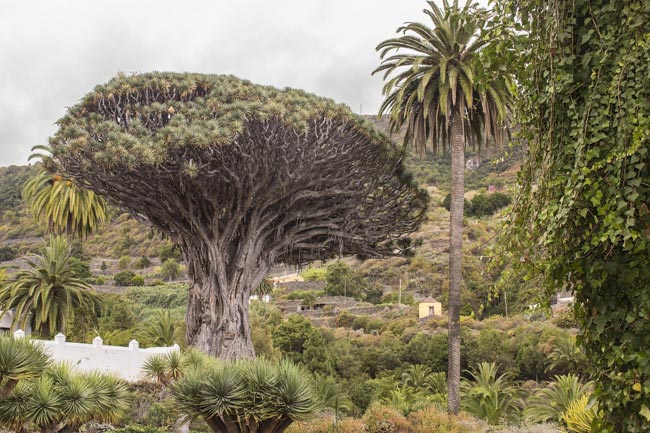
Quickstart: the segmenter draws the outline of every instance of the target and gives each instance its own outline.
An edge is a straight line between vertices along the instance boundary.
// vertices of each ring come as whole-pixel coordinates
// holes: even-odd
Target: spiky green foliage
[[[430,19],[430,23],[409,22],[397,30],[402,36],[384,41],[377,46],[383,63],[372,73],[384,72],[385,84],[382,92],[387,96],[378,111],[390,114],[389,131],[398,133],[405,127],[404,144],[412,146],[422,155],[427,148],[437,152],[447,149],[449,144],[451,117],[456,113],[462,113],[465,126],[465,142],[481,146],[485,138],[491,138],[501,144],[505,137],[504,123],[508,117],[511,104],[512,78],[503,71],[490,71],[481,55],[482,50],[494,36],[486,26],[491,18],[491,13],[469,0],[463,7],[455,0],[451,3],[444,0],[441,7],[432,1],[427,2],[430,8],[423,11]]]
[[[288,361],[276,363],[258,357],[258,359],[233,362],[221,362],[190,372],[171,386],[171,391],[181,410],[191,415],[203,417],[215,433],[235,432],[250,433],[282,432],[294,421],[308,420],[319,408],[321,403],[313,388],[312,381],[308,374]]]
[[[13,279],[2,282],[0,286],[0,306],[4,314],[13,309],[13,326],[25,327],[30,317],[33,322],[33,329],[41,333],[43,337],[49,338],[52,332],[57,331],[64,332],[67,324],[76,308],[84,308],[88,311],[97,311],[100,307],[99,299],[88,284],[74,275],[70,266],[72,255],[70,246],[66,238],[62,236],[53,236],[43,247],[38,255],[33,255],[28,258],[24,259],[28,268],[17,272]]]
[[[150,321],[146,323],[142,332],[144,337],[148,343],[154,346],[172,346],[175,342],[177,323],[169,310],[157,310],[155,316]]]
[[[576,375],[562,375],[555,377],[555,381],[543,389],[539,391],[527,401],[527,405],[523,414],[527,420],[533,422],[553,422],[558,423],[562,422],[563,415],[572,403],[590,393],[591,384],[582,384]]]
[[[468,371],[469,379],[462,381],[461,386],[463,397],[462,401],[463,409],[475,416],[483,419],[492,425],[496,425],[508,419],[516,418],[521,408],[522,403],[519,393],[519,389],[512,380],[509,373],[498,375],[498,366],[494,363],[483,362],[479,364],[476,370]]]
[[[96,231],[107,219],[107,212],[105,200],[80,184],[72,178],[64,178],[57,174],[53,174],[43,169],[26,183],[23,191],[23,195],[34,217],[35,221],[49,231],[58,234],[66,233],[83,238]]]
[[[27,380],[31,380],[41,375],[43,371],[49,362],[48,356],[45,354],[40,346],[26,339],[16,339],[8,335],[0,333],[0,400],[4,399],[16,386],[20,381]]]
[[[590,401],[589,396],[585,395],[571,402],[562,415],[562,421],[567,427],[567,433],[593,433],[593,422],[597,415],[597,407],[593,401]]]
[[[165,354],[157,354],[153,355],[146,360],[143,366],[143,370],[146,378],[154,380],[163,386],[167,386],[173,382],[181,378],[186,372],[198,369],[210,364],[214,359],[207,357],[193,349],[190,349],[183,352],[177,351],[172,351]]]
[[[49,433],[78,431],[79,427],[90,421],[105,422],[115,422],[126,412],[129,406],[128,388],[125,382],[112,376],[99,373],[79,373],[68,364],[55,364],[34,381],[21,382],[6,399],[0,401],[0,423],[18,431],[37,429]]]
[[[341,388],[333,377],[315,373],[313,377],[313,388],[322,408],[328,408],[334,410],[336,419],[338,418],[340,413],[349,413],[353,406],[353,404],[349,397]]]

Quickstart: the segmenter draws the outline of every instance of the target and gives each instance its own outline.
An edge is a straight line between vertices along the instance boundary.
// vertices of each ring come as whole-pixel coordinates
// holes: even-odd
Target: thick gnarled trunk
[[[240,244],[234,244],[232,250],[240,254],[227,254],[221,249],[208,247],[201,250],[194,248],[184,248],[188,264],[189,275],[193,282],[190,288],[186,321],[186,339],[188,344],[210,355],[223,359],[231,360],[255,357],[252,341],[249,318],[249,299],[253,289],[257,287],[269,270],[269,266],[262,262],[259,254],[252,250],[245,250]]]
[[[450,233],[448,319],[448,411],[456,415],[460,409],[460,347],[461,343],[460,326],[461,291],[462,269],[461,265],[462,259],[463,223],[464,191],[464,153],[465,141],[461,115],[456,114],[452,116],[451,127],[451,195],[450,218]]]

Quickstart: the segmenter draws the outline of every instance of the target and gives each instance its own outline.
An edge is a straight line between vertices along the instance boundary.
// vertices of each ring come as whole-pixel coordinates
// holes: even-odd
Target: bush
[[[496,193],[478,194],[472,199],[470,211],[469,215],[479,217],[488,216],[493,214],[500,209],[507,206],[512,202],[509,196],[503,193],[495,192]]]
[[[162,264],[169,259],[180,260],[181,256],[181,252],[179,248],[174,245],[170,243],[168,243],[160,247],[158,254],[159,258]]]
[[[511,199],[507,194],[496,192],[494,193],[484,193],[478,194],[470,201],[464,200],[464,215],[478,217],[488,216],[493,214],[500,209],[511,204]],[[448,194],[443,200],[441,204],[445,209],[450,210],[451,194]]]
[[[161,279],[157,278],[156,278],[152,280],[151,279],[150,286],[158,286],[166,284]]]
[[[368,409],[364,415],[363,420],[365,424],[365,432],[370,433],[410,433],[415,431],[404,415],[395,409],[390,407],[378,404],[373,404]]]
[[[178,278],[181,274],[181,267],[179,263],[173,258],[169,258],[162,264],[160,272],[162,277],[170,281]]]
[[[133,279],[136,275],[131,271],[124,271],[119,273],[114,276],[114,281],[116,286],[133,286],[132,281]]]
[[[95,280],[95,284],[98,285],[102,285],[106,284],[106,283],[105,279],[101,276],[98,276]]]
[[[144,254],[141,258],[136,261],[135,266],[138,269],[143,269],[148,267],[152,264],[151,263],[150,259],[145,255]]]
[[[300,273],[300,276],[306,281],[326,281],[327,269],[323,268],[309,268]]]
[[[464,413],[461,413],[457,416],[450,416],[443,410],[432,406],[427,408],[414,412],[409,415],[409,419],[413,424],[417,433],[477,433],[485,431],[481,422],[476,419],[471,417]]]
[[[118,268],[121,269],[128,269],[130,264],[130,262],[131,260],[129,256],[123,255],[125,256],[120,257],[118,264]]]
[[[139,275],[136,275],[132,277],[130,286],[143,286],[145,283],[145,281],[143,277]]]
[[[18,256],[18,252],[15,248],[9,247],[0,247],[0,262],[13,260],[14,259]]]

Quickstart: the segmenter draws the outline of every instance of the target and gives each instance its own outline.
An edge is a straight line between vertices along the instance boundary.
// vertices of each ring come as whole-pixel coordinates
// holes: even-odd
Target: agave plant
[[[556,376],[554,381],[547,387],[539,391],[532,397],[528,400],[524,415],[527,421],[535,423],[550,421],[560,423],[563,415],[571,404],[584,396],[589,394],[591,386],[590,382],[586,384],[581,383],[578,377],[570,374],[571,375],[564,375]]]
[[[39,430],[43,433],[61,433],[76,432],[84,424],[91,421],[114,422],[127,411],[129,402],[128,389],[125,381],[100,373],[79,373],[66,364],[56,364],[45,371],[43,375],[34,381],[21,382],[9,395],[6,399],[0,400],[0,422],[17,431],[30,431]]]
[[[262,358],[230,362],[220,361],[198,369],[193,369],[169,387],[180,409],[190,416],[202,417],[215,433],[282,433],[293,421],[304,421],[310,418],[320,407],[321,402],[314,390],[312,381],[308,374],[288,361],[273,363]]]
[[[30,341],[26,339],[15,339],[11,336],[4,334],[0,334],[0,400],[6,398],[21,380],[31,380],[40,376],[49,362],[49,358],[38,344],[34,344]]]
[[[509,373],[498,375],[498,368],[496,364],[484,362],[475,370],[468,371],[471,380],[464,380],[460,383],[463,397],[462,402],[464,409],[475,416],[483,419],[492,425],[496,425],[508,418],[514,418],[520,410],[522,405],[518,387],[512,380]]]

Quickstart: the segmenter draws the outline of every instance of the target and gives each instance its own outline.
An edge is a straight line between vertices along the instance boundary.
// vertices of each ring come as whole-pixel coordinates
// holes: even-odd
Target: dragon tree
[[[181,247],[186,260],[191,281],[187,316],[187,343],[226,360],[254,356],[248,316],[249,296],[276,263],[299,264],[344,254],[378,257],[396,254],[399,239],[415,230],[426,216],[427,194],[416,186],[403,164],[403,154],[390,140],[344,106],[299,90],[259,86],[232,76],[170,73],[151,73],[128,76],[120,75],[90,92],[58,122],[59,129],[50,140],[51,155],[45,165],[83,185],[155,226]]]

